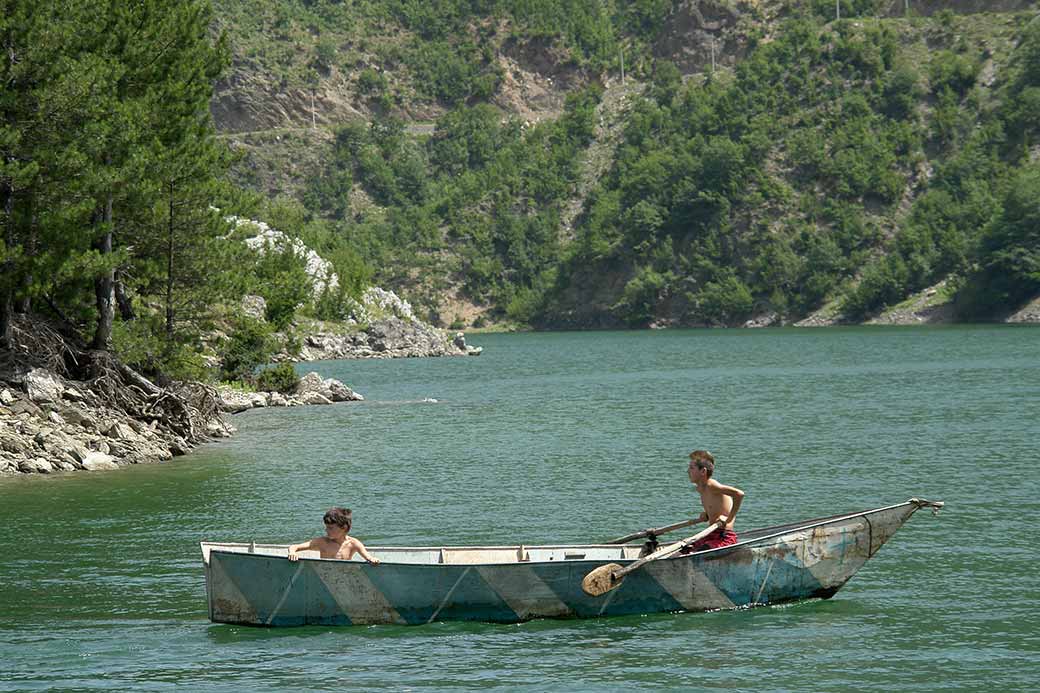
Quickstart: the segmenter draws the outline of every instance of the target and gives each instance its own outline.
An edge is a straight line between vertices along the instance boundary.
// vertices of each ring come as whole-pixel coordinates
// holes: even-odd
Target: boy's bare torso
[[[350,560],[357,551],[357,540],[347,535],[342,543],[336,541],[327,537],[323,537],[315,538],[311,543],[312,549],[318,549],[320,553],[320,558]]]
[[[724,493],[721,484],[713,479],[709,479],[702,490],[698,489],[702,506],[707,517],[709,523],[714,522],[721,516],[731,517],[734,503],[733,498]],[[726,529],[733,529],[733,520],[728,518]]]

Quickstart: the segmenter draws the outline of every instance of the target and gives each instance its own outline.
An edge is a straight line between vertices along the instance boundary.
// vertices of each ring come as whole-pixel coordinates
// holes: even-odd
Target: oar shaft
[[[700,521],[697,519],[690,519],[676,523],[653,529],[647,529],[617,538],[607,542],[609,544],[622,544],[651,535],[657,536],[695,524]]]
[[[693,536],[660,549],[613,573],[615,580],[618,580],[628,574],[640,568],[647,563],[667,556],[706,537],[718,529],[725,526],[722,520],[714,522],[705,529]]]

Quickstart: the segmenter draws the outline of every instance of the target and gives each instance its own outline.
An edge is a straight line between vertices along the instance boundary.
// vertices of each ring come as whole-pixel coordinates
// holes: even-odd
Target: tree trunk
[[[0,349],[8,349],[13,346],[11,336],[11,318],[13,310],[13,287],[9,282],[0,280]],[[3,197],[4,231],[4,240],[7,244],[8,252],[13,246],[13,229],[12,225],[13,201],[13,188],[9,181],[5,180],[0,185],[0,193]],[[10,271],[9,262],[0,263],[3,274],[7,275]]]
[[[114,284],[114,291],[116,302],[118,306],[122,320],[129,322],[137,318],[133,308],[132,303],[127,294],[125,284],[122,280],[122,272],[117,272]]]
[[[98,315],[97,325],[91,346],[93,349],[108,350],[110,342],[114,315],[113,307],[114,299],[114,269],[110,269],[95,280],[96,303]],[[98,243],[97,248],[103,256],[112,253],[113,244],[112,219],[113,196],[110,192],[106,198],[102,219],[102,223],[107,227],[104,234]]]
[[[0,292],[0,350],[9,349],[13,347],[11,328],[11,318],[13,311],[12,291],[8,288],[4,287]]]
[[[36,208],[35,190],[29,189],[25,203],[26,209],[26,215],[29,221],[25,247],[26,255],[30,260],[30,267],[32,263],[31,260],[37,255],[38,247],[38,230]],[[30,272],[25,274],[21,283],[21,295],[14,302],[15,311],[20,314],[28,314],[31,310],[31,293],[33,282],[33,276]],[[14,293],[12,288],[12,297]]]
[[[173,306],[174,260],[174,231],[175,227],[174,220],[174,185],[171,180],[169,187],[168,225],[167,250],[167,269],[165,302],[166,322],[166,337],[168,346],[172,344],[174,335],[174,324],[175,312]]]

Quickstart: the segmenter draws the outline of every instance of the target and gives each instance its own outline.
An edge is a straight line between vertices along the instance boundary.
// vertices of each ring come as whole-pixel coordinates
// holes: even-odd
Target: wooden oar
[[[700,519],[691,519],[658,528],[647,529],[608,541],[607,544],[622,544],[652,535],[657,536],[698,523]]]
[[[692,544],[724,526],[724,522],[720,520],[713,523],[705,529],[693,536],[660,549],[626,567],[613,563],[598,567],[586,575],[582,582],[582,589],[591,596],[600,596],[620,585],[624,577],[652,561],[666,557]]]

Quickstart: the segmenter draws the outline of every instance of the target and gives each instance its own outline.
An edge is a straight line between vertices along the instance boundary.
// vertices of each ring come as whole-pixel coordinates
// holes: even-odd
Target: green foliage
[[[310,181],[300,212],[285,225],[326,257],[340,251],[337,274],[436,294],[454,276],[472,299],[493,304],[498,315],[520,323],[550,324],[560,316],[602,311],[589,320],[641,325],[660,318],[736,325],[757,309],[801,315],[840,295],[849,315],[866,316],[951,273],[967,275],[981,258],[979,236],[999,211],[1009,176],[1040,133],[1040,45],[1040,30],[1025,24],[1009,71],[998,64],[999,86],[977,85],[983,58],[1002,61],[1001,45],[949,11],[932,19],[845,21],[888,14],[892,5],[881,0],[839,0],[842,21],[834,23],[835,0],[802,2],[734,67],[684,81],[677,67],[651,55],[675,3],[653,0],[616,4],[584,0],[497,2],[392,0],[386,3],[277,2],[283,13],[264,11],[265,21],[303,47],[313,44],[312,25],[344,46],[356,46],[355,65],[369,65],[356,78],[359,94],[395,102],[434,100],[449,108],[430,136],[411,136],[393,115],[338,129],[332,155]],[[511,119],[488,102],[502,80],[496,53],[523,61],[537,54],[557,68],[569,61],[589,74],[613,65],[623,47],[630,73],[651,78],[643,97],[633,99],[612,167],[595,181],[580,181],[586,204],[566,230],[559,227],[578,186],[583,158],[601,123],[597,86],[570,95],[561,119],[532,125]],[[340,318],[350,313],[352,289],[324,292],[308,308],[319,317]]]
[[[1040,165],[1034,163],[1023,168],[1011,182],[1001,204],[1001,211],[987,227],[981,238],[977,252],[977,268],[968,279],[960,297],[960,310],[968,316],[977,318],[1013,309],[1040,293]]]
[[[920,76],[915,68],[907,64],[899,64],[883,78],[883,108],[886,115],[897,120],[903,120],[911,117],[923,94],[923,90],[920,84]]]
[[[229,61],[225,37],[209,30],[213,17],[208,3],[201,0],[144,1],[134,2],[7,2],[0,30],[5,38],[0,107],[4,114],[0,135],[0,185],[4,220],[3,299],[18,291],[23,302],[44,296],[92,335],[95,348],[108,348],[113,335],[132,361],[152,373],[166,367],[176,374],[197,371],[197,362],[183,356],[185,346],[194,342],[212,304],[227,293],[228,257],[217,248],[223,224],[209,208],[223,197],[221,181],[228,167],[227,149],[216,140],[208,109],[213,84]],[[115,328],[111,296],[114,288],[131,298],[142,295],[162,305],[161,319],[151,315]],[[96,321],[84,308],[96,304]],[[148,333],[159,329],[162,346]]]
[[[264,298],[266,303],[266,318],[276,329],[284,329],[292,320],[298,307],[305,303],[311,297],[313,290],[313,283],[306,271],[306,263],[291,244],[280,248],[269,243],[257,256],[254,267],[256,292]]]
[[[439,100],[449,105],[455,105],[472,98],[481,99],[489,98],[495,91],[501,78],[500,67],[490,59],[490,55],[482,55],[477,46],[467,41],[455,44],[445,41],[422,42],[410,52],[406,61],[416,75],[416,88],[420,93]]]
[[[285,394],[293,393],[301,380],[291,362],[283,362],[276,365],[261,369],[255,376],[254,384],[257,389],[263,391],[275,391]]]
[[[388,86],[388,81],[384,75],[371,68],[366,68],[359,73],[357,80],[359,93],[370,95],[377,95],[383,92]]]
[[[893,254],[870,266],[864,272],[859,283],[845,295],[842,305],[842,309],[845,315],[853,319],[862,319],[882,308],[897,303],[906,295],[909,287],[910,274],[905,262],[899,255]]]
[[[576,157],[594,136],[601,88],[593,87],[567,97],[564,116],[556,122],[528,127],[514,121],[502,122],[501,115],[489,105],[460,106],[443,115],[429,139],[421,144],[405,135],[401,122],[388,118],[367,128],[350,124],[337,132],[334,158],[311,186],[312,195],[324,198],[328,180],[347,176],[359,182],[370,197],[387,209],[373,218],[351,218],[342,204],[343,216],[331,222],[357,253],[349,265],[381,267],[374,280],[392,284],[398,281],[397,268],[420,265],[450,239],[461,259],[461,273],[471,296],[496,302],[503,312],[530,314],[545,288],[541,273],[557,261],[559,250],[559,207],[572,191],[577,172]],[[315,310],[322,315],[342,314],[333,301],[321,296]]]
[[[669,282],[669,276],[655,271],[649,267],[641,267],[625,285],[620,302],[614,308],[615,312],[630,326],[646,326],[655,318],[656,308]]]
[[[1012,61],[1012,76],[1007,88],[1003,112],[1009,133],[1027,147],[1034,143],[1040,130],[1040,23],[1034,20],[1027,24],[1023,31]]]
[[[671,70],[660,65],[646,99],[634,105],[614,172],[591,197],[576,241],[545,304],[584,298],[574,291],[575,278],[623,273],[627,279],[614,302],[614,314],[627,324],[645,324],[655,317],[675,317],[688,322],[739,324],[757,309],[801,313],[819,306],[853,275],[884,236],[864,208],[893,205],[905,194],[906,173],[923,146],[914,120],[921,89],[917,73],[898,60],[897,36],[887,28],[844,21],[828,31],[808,19],[785,21],[771,43],[759,45],[728,77],[680,87]],[[794,190],[780,183],[766,162],[789,161],[795,171]],[[760,217],[786,214],[783,225],[766,231]],[[824,87],[825,79],[844,85],[841,90]],[[866,3],[849,11],[872,12]]]
[[[916,21],[849,19],[888,16],[892,4],[877,0],[839,0],[840,23],[832,0],[801,3],[733,68],[685,82],[677,67],[650,54],[675,4],[656,0],[614,4],[582,0],[476,3],[465,0],[291,4],[288,16],[267,19],[305,46],[311,24],[343,46],[352,45],[343,32],[372,35],[356,64],[368,66],[356,77],[360,94],[436,101],[449,108],[429,137],[412,137],[393,116],[338,130],[333,155],[308,185],[305,213],[292,234],[322,238],[324,257],[343,244],[352,250],[336,272],[388,284],[436,293],[450,274],[464,282],[469,298],[493,303],[500,317],[539,324],[594,304],[624,324],[643,324],[659,318],[738,324],[748,312],[767,308],[794,315],[809,311],[840,294],[849,314],[866,315],[952,273],[968,273],[977,258],[979,233],[997,214],[1011,170],[1038,135],[1040,100],[1038,30],[1024,24],[1011,70],[1001,73],[999,92],[977,84],[983,57],[998,61],[1000,48],[951,12]],[[613,167],[586,189],[586,205],[566,231],[559,224],[575,192],[583,158],[600,125],[598,87],[570,96],[562,119],[533,125],[517,122],[488,103],[501,81],[496,54],[545,56],[555,67],[568,60],[591,71],[613,65],[622,46],[633,74],[651,75],[646,95],[633,101]],[[322,293],[309,308],[316,316],[341,318],[350,311],[349,291]]]
[[[739,279],[732,275],[728,275],[717,281],[708,282],[703,289],[694,296],[694,303],[697,308],[697,314],[716,324],[729,325],[739,324],[750,316],[754,303],[753,297],[748,287]]]
[[[847,18],[869,16],[875,16],[882,7],[883,3],[878,0],[839,0],[841,18]],[[811,0],[811,11],[818,17],[825,20],[835,19],[836,13],[836,0]],[[887,3],[883,4],[887,10]]]
[[[276,344],[269,326],[263,322],[243,316],[239,316],[232,320],[232,330],[227,341],[221,346],[219,353],[221,360],[221,374],[224,379],[251,381],[257,368],[269,362],[276,349]]]
[[[963,98],[970,89],[974,86],[981,67],[978,61],[967,55],[954,53],[943,49],[932,56],[929,66],[929,81],[933,93],[939,95],[945,91],[949,91]]]
[[[335,64],[337,55],[337,47],[335,42],[329,36],[322,36],[315,45],[315,53],[314,62],[316,67],[327,74]]]

